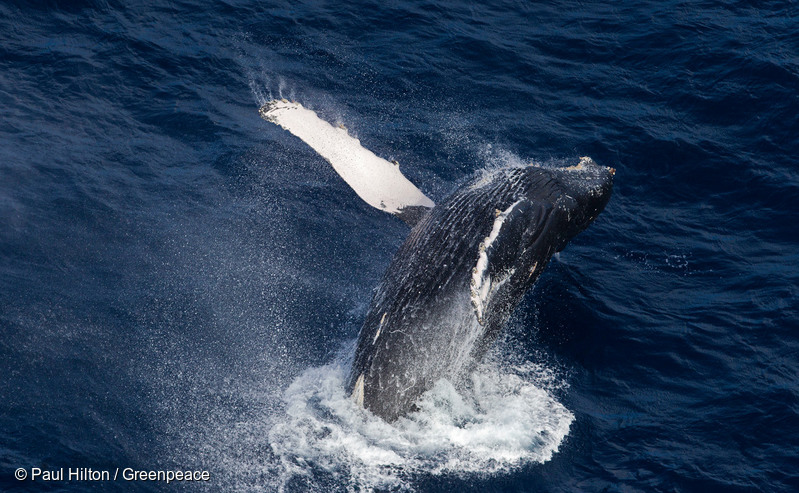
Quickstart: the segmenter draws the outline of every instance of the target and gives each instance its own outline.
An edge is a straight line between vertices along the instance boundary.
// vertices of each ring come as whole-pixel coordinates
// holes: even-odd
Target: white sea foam
[[[269,444],[285,469],[281,473],[284,485],[295,476],[309,477],[320,471],[333,475],[338,484],[348,484],[350,490],[369,491],[377,488],[412,489],[410,479],[419,474],[499,474],[529,463],[543,463],[550,459],[568,432],[574,416],[547,391],[553,377],[546,368],[529,363],[509,368],[495,360],[480,365],[456,386],[443,379],[420,398],[419,411],[390,424],[359,408],[344,394],[343,385],[346,375],[346,364],[340,361],[306,371],[285,391],[285,414],[276,417],[268,433]]]

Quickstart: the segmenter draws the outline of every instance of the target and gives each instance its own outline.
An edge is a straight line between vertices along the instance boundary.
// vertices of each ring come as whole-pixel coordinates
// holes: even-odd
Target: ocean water
[[[490,2],[486,4],[425,0],[334,2],[173,1],[0,2],[0,443],[0,491],[411,491],[416,492],[729,491],[799,491],[799,129],[799,6],[791,1]],[[437,202],[476,172],[519,163],[571,163],[584,154],[617,170],[614,195],[599,219],[551,262],[491,352],[458,386],[443,380],[423,398],[418,412],[390,425],[352,407],[341,386],[373,288],[409,229],[401,222],[364,204],[321,158],[295,137],[258,117],[259,104],[275,97],[293,98],[347,129],[378,155],[399,161],[406,176]],[[208,470],[210,480],[185,483],[30,479],[34,470]]]

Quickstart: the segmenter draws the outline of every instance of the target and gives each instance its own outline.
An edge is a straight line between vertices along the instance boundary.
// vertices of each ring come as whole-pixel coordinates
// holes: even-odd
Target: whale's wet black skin
[[[420,218],[393,259],[374,295],[359,337],[347,389],[356,402],[387,421],[392,421],[413,410],[415,401],[440,378],[455,378],[469,362],[480,358],[501,331],[511,313],[538,277],[550,258],[593,221],[607,204],[611,194],[614,170],[596,164],[588,158],[583,158],[579,165],[566,168],[514,167],[487,172],[462,186]]]

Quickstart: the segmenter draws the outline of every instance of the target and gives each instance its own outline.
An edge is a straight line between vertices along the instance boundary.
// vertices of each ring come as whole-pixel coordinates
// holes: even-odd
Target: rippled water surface
[[[492,2],[486,6],[460,2],[158,2],[0,2],[0,465],[1,491],[168,490],[181,487],[157,482],[17,481],[15,469],[74,467],[209,470],[211,481],[184,485],[190,491],[554,491],[794,491],[799,489],[799,171],[799,8],[795,2]],[[551,262],[487,358],[459,382],[441,381],[422,401],[417,412],[391,425],[357,410],[344,395],[341,383],[374,286],[409,230],[403,223],[364,204],[321,158],[295,137],[258,117],[258,104],[273,97],[296,99],[331,122],[344,124],[368,149],[401,163],[403,173],[437,202],[476,172],[519,163],[571,163],[584,154],[617,170],[614,195],[601,217]]]

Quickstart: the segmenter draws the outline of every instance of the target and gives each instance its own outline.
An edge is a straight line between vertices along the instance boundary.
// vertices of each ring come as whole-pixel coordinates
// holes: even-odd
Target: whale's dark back
[[[469,359],[480,355],[501,329],[510,313],[538,276],[549,258],[595,218],[610,197],[612,171],[592,164],[588,173],[580,177],[580,170],[550,169],[530,166],[509,168],[489,172],[462,186],[418,222],[394,257],[375,293],[360,333],[348,389],[365,408],[390,421],[411,410],[416,399],[442,377],[454,377]],[[500,291],[502,296],[483,317],[478,317],[473,306],[474,288],[478,258],[490,235],[497,232],[499,215],[521,201],[531,209],[531,224],[524,223],[527,219],[514,220],[525,230],[498,239],[511,245],[499,245],[510,253],[493,262],[509,265],[489,266],[496,271],[508,271],[508,281]],[[531,242],[522,255],[514,243],[523,244],[522,235]],[[512,226],[500,225],[507,230]]]

